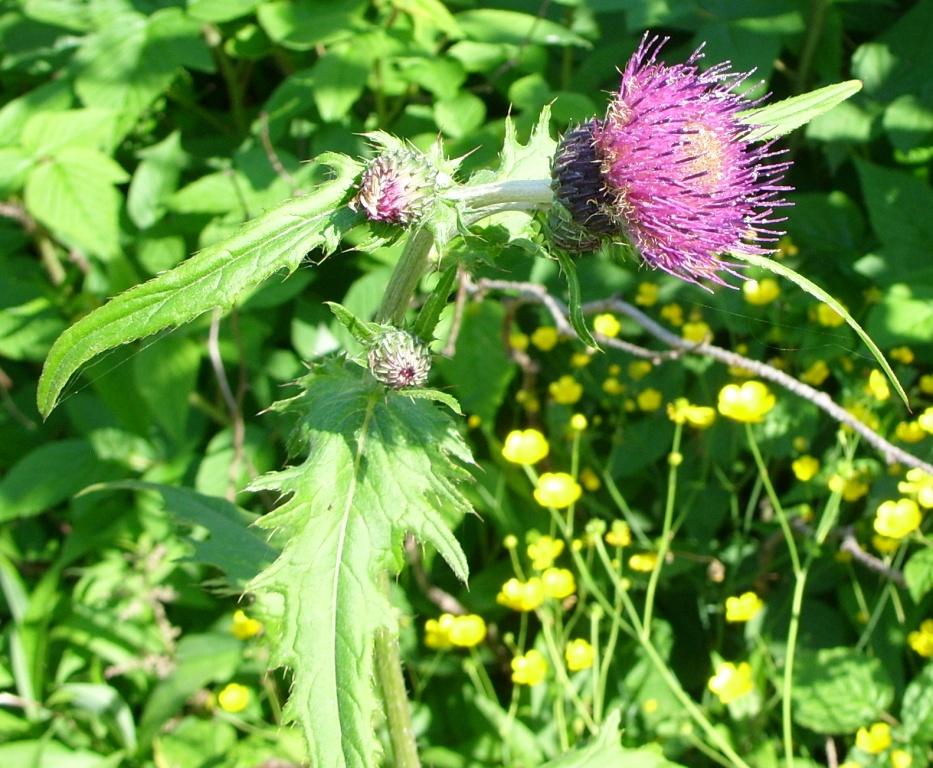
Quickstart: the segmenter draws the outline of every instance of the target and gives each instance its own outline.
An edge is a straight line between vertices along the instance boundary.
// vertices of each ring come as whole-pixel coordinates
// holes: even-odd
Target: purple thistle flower
[[[775,208],[789,204],[780,196],[791,188],[779,183],[790,162],[772,162],[781,152],[768,143],[753,146],[746,138],[750,128],[739,121],[737,114],[757,103],[733,91],[749,74],[731,72],[728,61],[701,72],[702,45],[684,64],[669,65],[657,61],[657,55],[667,40],[646,35],[622,72],[621,86],[611,102],[604,120],[588,124],[594,150],[589,158],[572,143],[562,142],[554,168],[575,181],[571,193],[586,186],[565,169],[573,163],[560,157],[562,149],[579,159],[579,171],[601,179],[600,193],[578,200],[561,199],[561,178],[555,173],[556,196],[577,226],[587,229],[587,221],[599,222],[598,233],[603,238],[605,216],[650,265],[693,283],[705,278],[723,284],[717,270],[733,271],[737,265],[719,259],[722,253],[767,254],[781,233],[768,228],[783,218],[773,218]]]
[[[433,200],[437,183],[437,172],[425,158],[415,151],[406,149],[394,149],[379,155],[370,162],[361,178],[358,192],[351,204],[354,209],[361,208],[371,221],[407,226],[420,219]]]

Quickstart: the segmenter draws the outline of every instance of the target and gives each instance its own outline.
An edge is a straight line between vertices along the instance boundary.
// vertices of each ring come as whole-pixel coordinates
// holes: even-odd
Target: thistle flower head
[[[728,62],[700,71],[701,47],[684,64],[666,65],[656,59],[666,39],[645,37],[623,71],[621,85],[609,105],[605,118],[569,133],[559,147],[553,173],[557,199],[575,226],[598,241],[620,236],[629,242],[649,265],[694,283],[705,278],[722,283],[717,270],[735,268],[719,258],[725,253],[765,254],[781,233],[770,231],[775,208],[787,204],[780,196],[790,188],[779,183],[790,163],[772,161],[778,153],[769,144],[753,145],[746,139],[750,130],[738,120],[739,113],[757,103],[733,91],[748,75],[730,71]]]
[[[431,365],[430,351],[415,336],[403,330],[390,330],[383,333],[370,349],[368,356],[369,369],[373,376],[382,383],[394,389],[421,386],[426,382]]]
[[[420,219],[432,201],[436,191],[438,174],[427,159],[415,150],[404,147],[400,147],[382,152],[372,160],[362,174],[358,192],[350,205],[356,209],[361,208],[369,220],[406,226]]]

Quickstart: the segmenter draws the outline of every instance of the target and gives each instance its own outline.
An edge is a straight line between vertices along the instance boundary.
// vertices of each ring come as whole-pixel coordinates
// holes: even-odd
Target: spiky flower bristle
[[[408,226],[420,220],[433,202],[437,189],[438,172],[425,157],[413,149],[401,148],[383,152],[371,161],[362,174],[358,191],[350,206],[362,210],[371,221]]]
[[[426,383],[431,365],[431,356],[427,347],[412,334],[402,330],[390,330],[383,333],[370,349],[368,356],[369,369],[373,376],[382,383],[394,389],[400,389],[420,386]]]

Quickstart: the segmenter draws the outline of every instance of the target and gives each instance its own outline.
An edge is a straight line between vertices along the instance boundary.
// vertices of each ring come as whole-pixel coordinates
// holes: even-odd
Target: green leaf
[[[67,147],[34,167],[26,182],[24,198],[27,210],[57,236],[105,259],[113,258],[119,252],[119,215],[122,199],[114,184],[124,181],[128,178],[123,169],[107,156],[94,149],[78,147]]]
[[[426,342],[432,341],[434,337],[434,332],[442,311],[446,307],[450,293],[457,278],[458,266],[455,262],[449,266],[441,275],[436,285],[420,310],[411,331]]]
[[[463,34],[454,17],[440,0],[393,0],[393,8],[397,9],[412,16],[415,21],[426,20],[452,38],[459,38]]]
[[[447,135],[453,138],[463,138],[480,127],[484,122],[486,115],[486,107],[484,102],[476,96],[468,92],[461,92],[454,96],[437,101],[434,107],[434,115],[438,128]]]
[[[109,154],[115,148],[118,112],[112,109],[91,108],[56,111],[44,111],[30,118],[23,129],[21,144],[26,150],[35,155],[52,154],[66,146],[84,147],[97,150]]]
[[[362,94],[369,76],[371,55],[366,46],[356,43],[331,50],[317,61],[310,71],[315,83],[311,94],[320,115],[325,122],[335,122],[344,118]]]
[[[784,277],[796,284],[806,292],[828,305],[843,318],[870,350],[905,405],[909,408],[909,403],[906,393],[894,374],[893,370],[877,345],[861,326],[853,318],[842,304],[821,288],[805,277],[794,270],[774,260],[763,256],[748,254],[732,253],[735,257]]]
[[[264,30],[274,42],[293,49],[306,50],[322,43],[328,43],[351,36],[356,22],[361,20],[366,4],[363,0],[303,0],[297,3],[290,0],[276,0],[272,2],[262,2],[257,11],[257,17]]]
[[[260,3],[260,0],[189,0],[187,9],[190,16],[197,19],[214,22],[224,22],[243,17],[253,12]]]
[[[933,288],[927,284],[908,285],[899,283],[891,286],[885,292],[882,301],[871,308],[868,319],[868,329],[881,346],[893,346],[897,344],[926,344],[933,341]]]
[[[478,9],[461,12],[454,17],[467,39],[485,43],[504,43],[522,46],[531,44],[565,46],[590,47],[590,42],[563,26],[540,16],[513,11],[493,9]]]
[[[933,740],[933,662],[928,662],[920,673],[913,679],[904,692],[901,708],[902,731],[904,739],[921,741],[928,743]]]
[[[568,303],[570,323],[582,341],[590,348],[599,349],[598,345],[589,330],[582,311],[582,305],[580,285],[576,270],[576,266],[569,254],[561,249],[556,249],[556,255],[567,280],[568,288]]]
[[[801,653],[795,666],[792,692],[794,721],[818,733],[828,734],[853,733],[858,728],[877,719],[890,705],[894,697],[893,685],[879,660],[846,646]]]
[[[914,603],[919,604],[924,596],[933,588],[933,549],[926,548],[918,551],[910,557],[904,568],[904,576],[909,591]]]
[[[750,132],[748,138],[755,141],[773,139],[789,133],[819,115],[828,111],[860,90],[863,84],[857,80],[850,80],[825,87],[759,108],[742,113],[738,119],[745,124],[759,127]]]
[[[149,228],[164,215],[168,198],[176,191],[181,173],[187,163],[187,156],[181,146],[181,135],[179,131],[175,131],[159,143],[140,151],[139,155],[142,159],[135,171],[129,188],[127,202],[127,211],[133,222],[141,229]]]
[[[311,764],[325,766],[373,767],[377,743],[372,731],[376,703],[372,687],[374,633],[381,628],[395,631],[395,620],[381,585],[386,571],[399,568],[402,538],[407,530],[436,547],[461,581],[467,578],[467,560],[450,530],[471,507],[457,486],[469,476],[460,464],[471,461],[469,452],[447,414],[423,400],[412,400],[403,392],[387,391],[358,366],[331,361],[300,382],[306,391],[274,408],[297,412],[300,418],[292,441],[309,454],[303,464],[258,479],[252,490],[276,490],[288,498],[280,507],[259,521],[261,526],[276,530],[286,544],[280,558],[251,585],[260,596],[279,595],[284,603],[281,628],[272,639],[275,662],[292,668],[293,680],[287,711],[301,726],[308,740]]]
[[[341,304],[334,302],[325,302],[336,318],[357,341],[365,347],[373,345],[379,335],[382,328],[380,324],[361,320],[352,312]]]
[[[193,560],[215,566],[224,572],[232,585],[242,588],[279,554],[251,525],[255,517],[225,499],[202,494],[187,488],[137,481],[126,481],[97,486],[92,490],[125,489],[136,491],[152,491],[161,495],[166,510],[184,523],[205,528],[210,536],[192,539],[195,549]]]
[[[197,385],[197,375],[200,367],[203,345],[183,336],[174,335],[146,347],[132,358],[137,392],[146,404],[154,422],[163,428],[170,438],[178,445],[183,444],[190,411],[189,399]]]
[[[135,751],[137,745],[135,724],[132,713],[126,703],[115,688],[105,684],[85,683],[65,683],[56,689],[49,699],[49,705],[55,705],[61,703],[89,713],[107,723],[119,739],[122,747],[130,751]]]
[[[275,272],[295,270],[309,251],[321,248],[328,254],[336,248],[342,235],[356,223],[357,216],[341,205],[359,170],[358,164],[343,156],[329,155],[321,161],[334,171],[335,177],[307,196],[291,200],[243,226],[232,238],[208,247],[173,270],[128,290],[80,320],[60,337],[49,352],[39,383],[37,397],[40,412],[45,416],[52,410],[69,379],[79,368],[98,354],[117,346],[187,322],[214,308],[228,309]]]
[[[82,439],[69,439],[44,444],[30,452],[14,465],[0,482],[0,521],[7,521],[36,515],[64,501],[91,482],[114,479],[114,468],[100,461],[90,443]]]
[[[35,160],[17,147],[0,148],[0,197],[6,198],[19,191],[26,179],[28,172]]]
[[[127,133],[147,107],[170,86],[180,68],[187,67],[204,71],[213,71],[213,63],[208,47],[201,35],[200,23],[188,17],[178,8],[163,8],[147,16],[136,13],[111,13],[96,33],[90,36],[75,56],[76,76],[75,89],[84,103],[93,107],[106,107],[121,111],[120,135]]]

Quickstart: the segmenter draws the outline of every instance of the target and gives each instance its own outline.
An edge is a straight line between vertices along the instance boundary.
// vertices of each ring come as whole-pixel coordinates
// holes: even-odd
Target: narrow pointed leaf
[[[70,378],[85,364],[99,354],[120,345],[190,321],[215,308],[228,309],[276,272],[295,270],[309,251],[320,248],[329,253],[337,247],[341,236],[356,222],[356,215],[342,204],[359,170],[357,162],[343,156],[329,155],[321,162],[333,170],[333,178],[319,186],[312,194],[291,200],[244,225],[232,238],[210,246],[172,270],[120,294],[67,329],[52,346],[39,381],[37,399],[40,412],[47,417]]]
[[[787,134],[821,114],[830,110],[862,89],[862,83],[858,80],[850,80],[828,86],[774,103],[767,106],[747,111],[740,116],[740,121],[748,125],[757,126],[748,136],[749,140],[755,141],[772,139]]]
[[[472,460],[449,415],[426,400],[409,398],[405,392],[387,391],[358,366],[331,362],[300,382],[306,391],[276,408],[300,413],[295,439],[308,454],[303,464],[260,478],[252,488],[278,490],[287,500],[258,524],[279,531],[279,538],[287,543],[278,559],[252,583],[261,600],[279,596],[283,607],[280,631],[272,638],[274,661],[292,668],[293,682],[287,713],[299,723],[307,739],[311,765],[364,768],[377,765],[373,718],[377,705],[372,686],[374,636],[378,629],[395,630],[395,620],[381,585],[384,572],[399,568],[403,536],[409,531],[436,548],[461,580],[467,577],[467,561],[451,530],[471,507],[456,485],[469,476],[461,465]]]
[[[907,408],[911,409],[906,393],[894,374],[893,370],[881,351],[868,334],[849,313],[844,306],[827,292],[811,281],[794,270],[778,262],[767,257],[749,254],[731,253],[735,257],[784,277],[796,284],[806,292],[828,305],[843,318],[870,350]]]
[[[458,268],[456,264],[452,264],[442,274],[437,284],[418,314],[412,332],[426,342],[433,341],[434,331],[441,313],[446,306],[448,298],[456,280]]]
[[[582,310],[581,290],[574,262],[567,253],[560,249],[556,249],[556,255],[567,280],[568,290],[569,319],[572,326],[582,341],[588,346],[594,349],[600,349],[588,328]]]

